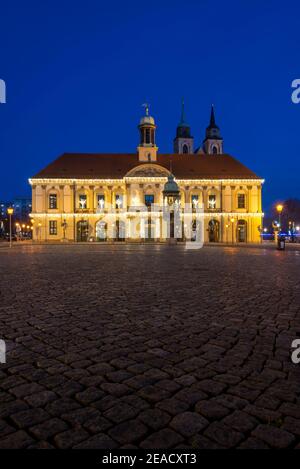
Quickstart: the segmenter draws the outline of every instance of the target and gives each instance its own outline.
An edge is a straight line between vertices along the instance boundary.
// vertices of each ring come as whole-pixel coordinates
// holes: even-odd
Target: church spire
[[[210,127],[214,127],[216,126],[215,121],[214,106],[212,103],[211,108],[210,124]]]
[[[185,119],[185,105],[184,100],[182,97],[181,110],[181,118],[176,130],[176,136],[174,140],[174,153],[181,154],[185,153],[189,154],[193,153],[193,138],[191,135],[191,129]]]
[[[181,114],[181,118],[180,123],[181,125],[185,123],[185,119],[184,104],[184,98],[182,98]]]
[[[221,135],[219,127],[216,125],[215,116],[214,106],[212,103],[211,108],[210,121],[209,125],[206,129],[206,135],[203,144],[204,149],[205,153],[210,154],[223,154],[223,139]]]

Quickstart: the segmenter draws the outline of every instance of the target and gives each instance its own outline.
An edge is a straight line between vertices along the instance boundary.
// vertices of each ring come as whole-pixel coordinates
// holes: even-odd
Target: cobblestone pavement
[[[1,250],[0,321],[0,336],[7,344],[7,363],[0,366],[0,448],[136,448],[300,448],[300,365],[291,364],[291,341],[300,336],[300,249],[280,252],[274,249],[223,247],[206,247],[198,251],[186,251],[183,246],[125,245],[30,246]]]

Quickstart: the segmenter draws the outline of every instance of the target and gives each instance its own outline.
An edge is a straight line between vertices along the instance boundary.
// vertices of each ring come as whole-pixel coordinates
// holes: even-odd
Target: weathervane
[[[142,103],[142,107],[146,108],[145,109],[146,114],[148,117],[149,113],[149,109],[150,105],[148,103],[144,103],[143,105]]]

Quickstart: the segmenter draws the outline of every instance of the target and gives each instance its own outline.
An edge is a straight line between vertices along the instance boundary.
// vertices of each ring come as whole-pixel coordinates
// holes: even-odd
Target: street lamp
[[[234,223],[235,219],[232,217],[230,220],[232,224],[232,243],[234,243]]]
[[[226,229],[226,243],[228,243],[228,232],[229,224],[227,224],[225,225]]]
[[[10,249],[12,246],[12,216],[14,212],[14,209],[11,207],[10,206],[7,210],[7,212],[9,216],[9,221],[10,237]]]
[[[282,204],[278,204],[276,207],[277,213],[278,211],[279,221],[279,228],[281,232],[281,214],[283,210],[283,206]]]

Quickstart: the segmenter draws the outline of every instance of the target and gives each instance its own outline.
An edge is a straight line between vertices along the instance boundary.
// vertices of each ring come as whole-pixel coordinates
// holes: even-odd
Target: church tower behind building
[[[186,123],[185,119],[184,110],[184,101],[182,101],[181,119],[177,127],[176,134],[174,141],[174,154],[192,154],[194,151],[194,140],[191,135],[191,131],[190,126]]]
[[[203,143],[203,149],[206,154],[222,154],[223,152],[223,139],[221,136],[219,127],[216,125],[214,111],[214,107],[212,104],[211,110],[210,123],[206,130],[206,135],[205,139]]]

